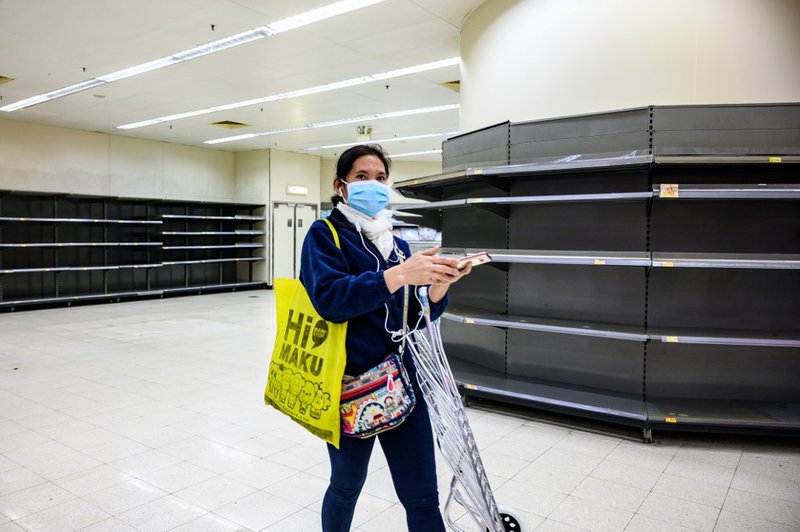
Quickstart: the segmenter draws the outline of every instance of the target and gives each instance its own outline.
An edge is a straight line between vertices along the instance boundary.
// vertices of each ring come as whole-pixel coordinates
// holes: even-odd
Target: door
[[[273,228],[272,265],[273,278],[298,278],[300,267],[300,260],[303,240],[310,226],[317,217],[317,206],[306,204],[282,203],[273,203]]]

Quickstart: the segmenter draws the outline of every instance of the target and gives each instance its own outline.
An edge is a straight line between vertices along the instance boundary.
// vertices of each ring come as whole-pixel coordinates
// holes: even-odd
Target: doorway
[[[281,278],[297,278],[299,274],[302,244],[308,230],[318,215],[318,206],[313,204],[273,202],[272,231],[272,279]]]

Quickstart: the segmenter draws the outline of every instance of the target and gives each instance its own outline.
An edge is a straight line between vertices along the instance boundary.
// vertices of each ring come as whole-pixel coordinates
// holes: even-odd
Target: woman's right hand
[[[442,257],[437,255],[440,245],[429,249],[415,253],[402,263],[386,270],[384,274],[387,286],[392,293],[406,285],[426,285],[438,283],[447,283],[458,277],[462,273],[457,269],[458,259]]]

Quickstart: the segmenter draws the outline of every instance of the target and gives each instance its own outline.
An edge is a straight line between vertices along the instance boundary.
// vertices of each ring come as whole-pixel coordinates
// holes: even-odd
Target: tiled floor
[[[0,314],[0,532],[24,530],[155,531],[318,530],[320,505],[329,471],[324,446],[262,402],[267,350],[271,343],[272,291],[258,291]],[[662,442],[652,445],[483,411],[470,409],[473,428],[498,501],[522,514],[529,531],[604,530],[657,531],[781,531],[800,530],[800,445],[796,442],[751,438],[656,434]],[[356,511],[355,526],[362,532],[405,530],[403,512],[394,496],[385,462],[377,445],[370,475]],[[442,461],[439,467],[441,492],[446,495],[450,474]],[[459,523],[475,531],[464,516]]]

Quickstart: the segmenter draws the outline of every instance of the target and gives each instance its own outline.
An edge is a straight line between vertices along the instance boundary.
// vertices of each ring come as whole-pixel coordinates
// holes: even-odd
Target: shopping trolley
[[[427,288],[423,287],[419,289],[427,329],[411,331],[408,344],[416,365],[418,382],[428,406],[431,422],[441,453],[453,472],[449,495],[442,514],[448,527],[457,532],[464,531],[451,520],[450,511],[454,501],[465,509],[479,527],[491,532],[524,531],[521,519],[509,509],[498,507],[489,483],[455,380],[444,352],[438,320],[431,322]]]

